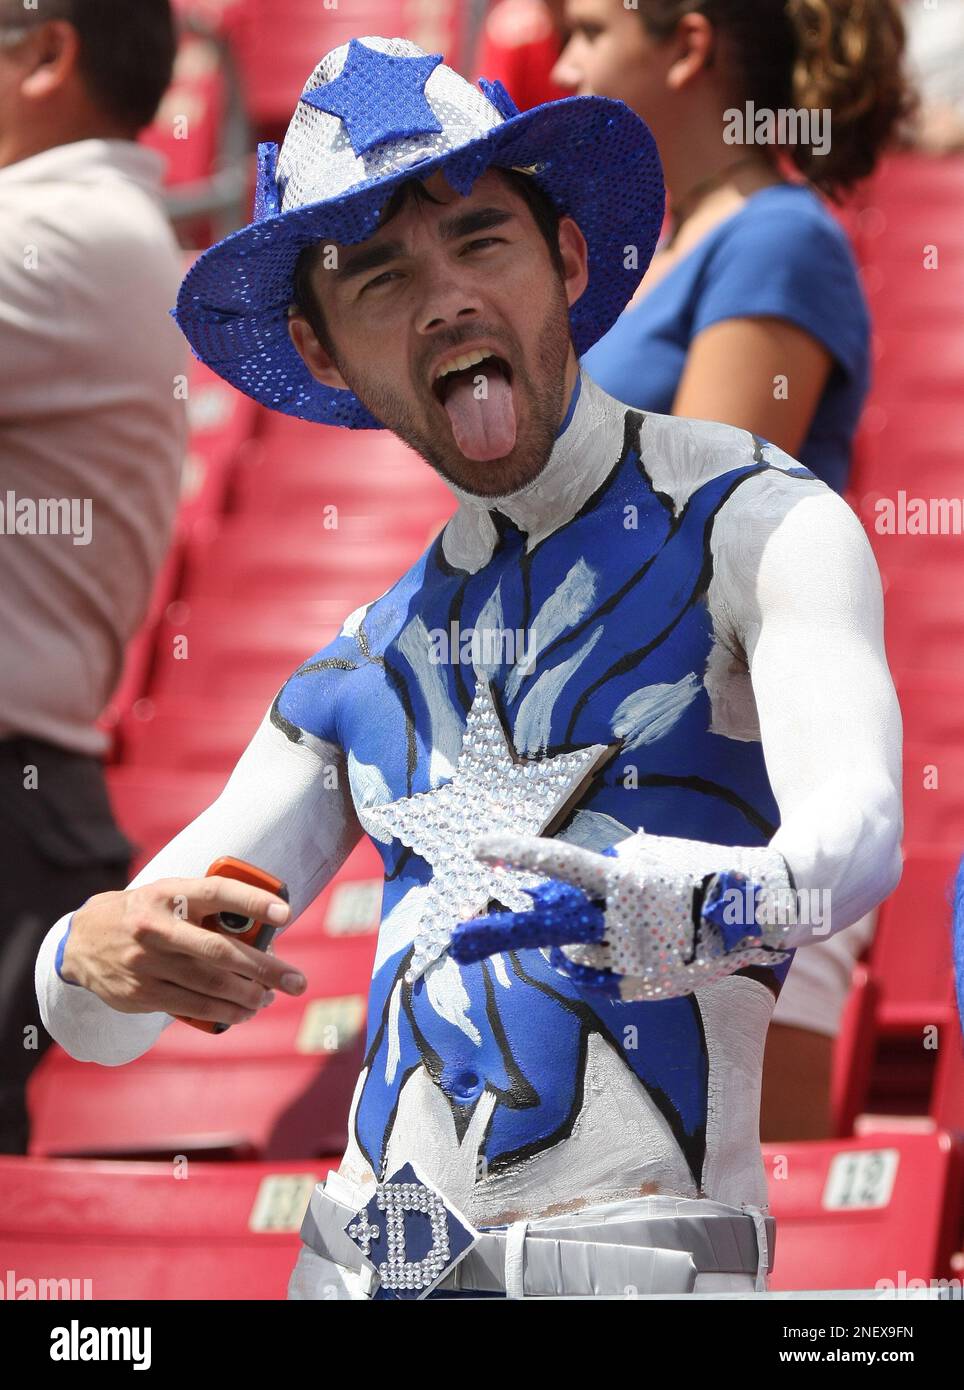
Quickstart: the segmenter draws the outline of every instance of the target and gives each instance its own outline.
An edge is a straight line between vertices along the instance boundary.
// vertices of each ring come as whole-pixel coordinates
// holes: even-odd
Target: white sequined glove
[[[785,935],[795,920],[795,894],[785,859],[767,847],[731,847],[638,832],[602,854],[558,840],[503,834],[485,836],[473,846],[476,857],[491,864],[545,875],[551,882],[533,892],[534,910],[478,919],[457,928],[450,949],[455,959],[464,962],[511,947],[553,946],[552,962],[578,981],[626,1000],[669,998],[687,994],[747,966],[772,966],[786,960]]]

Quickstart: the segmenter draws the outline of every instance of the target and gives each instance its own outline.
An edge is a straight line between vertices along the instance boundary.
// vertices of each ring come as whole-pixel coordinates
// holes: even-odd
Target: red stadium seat
[[[247,451],[255,448],[253,437],[263,412],[256,402],[234,389],[193,356],[188,373],[187,398],[189,433],[189,452],[186,460],[179,514],[180,523],[188,532],[200,518],[219,516],[225,509],[235,473],[242,465]]]
[[[107,771],[108,790],[114,812],[123,830],[141,847],[135,859],[135,872],[221,794],[229,774],[117,765]],[[382,883],[383,867],[379,854],[367,836],[363,836],[340,871],[348,882],[368,885],[354,894],[347,892],[334,896],[330,885],[306,911],[305,918],[320,924],[333,935],[347,935],[375,929],[378,921],[377,910],[372,918],[372,882]]]
[[[261,418],[266,412],[257,402],[234,388],[204,363],[192,355],[188,367],[187,405],[189,426],[192,439],[199,445],[203,443],[214,454],[229,456],[235,452],[241,443],[255,436]]]
[[[930,1114],[936,1124],[964,1137],[964,1042],[960,1017],[955,1010],[945,1026],[940,1031],[940,1035]]]
[[[961,384],[964,379],[964,335],[957,326],[949,327],[931,327],[927,335],[927,351],[921,352],[921,335],[919,327],[889,328],[885,334],[875,337],[876,360],[874,364],[873,397],[888,408],[904,402],[919,414],[933,402],[951,405],[960,399]]]
[[[895,672],[895,680],[903,718],[904,737],[909,742],[935,748],[964,748],[964,659],[961,673],[949,675],[927,670],[906,672],[899,669]],[[948,627],[953,620],[954,595],[948,594],[946,604]],[[962,605],[961,639],[964,643],[964,605]],[[912,633],[905,645],[909,649],[913,640]]]
[[[458,40],[467,17],[462,0],[438,0],[430,6],[420,6],[417,22],[406,0],[352,0],[351,6],[324,5],[315,0],[245,0],[233,29],[252,121],[276,139],[283,133],[299,96],[317,61],[329,50],[361,34],[411,35],[415,24],[417,42],[428,52],[444,52],[449,63],[459,64]]]
[[[223,20],[230,0],[197,0],[196,4],[182,5],[176,0],[180,30],[173,82],[162,101],[155,120],[141,138],[166,160],[165,201],[183,245],[206,246],[247,220],[250,197],[248,191],[251,143],[236,66],[229,53]]]
[[[135,701],[144,695],[150,679],[157,625],[163,613],[171,601],[179,583],[183,556],[179,537],[176,535],[155,577],[147,613],[140,627],[128,644],[119,682],[98,721],[99,726],[114,736],[118,724],[129,712]]]
[[[891,667],[899,676],[902,691],[910,680],[919,683],[923,674],[943,675],[947,681],[964,679],[964,589],[943,566],[927,565],[910,572],[902,568],[889,571],[885,596],[885,626],[888,656]],[[932,703],[937,700],[937,686],[929,685],[931,694],[926,697]]]
[[[290,1274],[301,1247],[298,1232],[312,1189],[339,1161],[333,1158],[306,1162],[221,1164],[117,1163],[0,1157],[0,1182],[5,1196],[0,1211],[0,1247],[22,1290],[18,1296],[47,1297],[40,1289],[59,1288],[53,1296],[110,1300],[249,1300],[284,1299]],[[59,1286],[61,1280],[77,1281],[75,1285]]]
[[[113,734],[120,722],[129,719],[133,705],[146,694],[153,665],[159,622],[181,586],[185,534],[197,517],[217,515],[225,504],[229,478],[257,417],[257,406],[225,383],[193,358],[188,375],[190,433],[189,452],[186,458],[176,525],[170,548],[155,579],[148,614],[128,645],[121,679],[98,723]]]
[[[343,471],[383,456],[384,440],[389,437],[384,430],[348,430],[342,427],[305,420],[266,409],[259,434],[263,462],[270,468],[289,468],[308,467],[328,470]],[[395,441],[398,448],[404,447]]]
[[[903,787],[905,822],[905,838],[908,843],[952,846],[959,850],[964,841],[964,750],[956,748],[939,748],[926,744],[914,744],[907,742],[904,747]]]
[[[964,1209],[964,1152],[960,1140],[945,1132],[914,1134],[894,1131],[843,1141],[816,1141],[764,1145],[770,1205],[777,1222],[775,1265],[769,1286],[774,1290],[871,1288],[888,1279],[893,1287],[912,1279],[951,1278],[951,1255],[958,1246]]]
[[[833,1132],[842,1138],[852,1134],[855,1120],[864,1107],[873,1065],[875,1033],[875,1011],[879,987],[865,964],[857,962],[853,970],[849,994],[842,1015],[840,1029],[834,1045],[831,1082],[831,1109]]]
[[[114,742],[108,760],[115,761],[120,755],[120,740],[119,727],[124,719],[128,718],[134,705],[144,694],[151,666],[156,635],[156,624],[147,620],[135,633],[126,646],[120,680],[108,704],[98,717],[98,727],[108,733]]]
[[[186,558],[186,572],[182,596],[189,600],[202,596],[236,599],[239,593],[257,601],[350,599],[350,609],[379,596],[414,564],[429,542],[421,530],[415,537],[395,538],[389,517],[349,529],[340,518],[338,529],[325,529],[323,515],[313,527],[267,529],[263,519],[239,517],[192,535]]]
[[[888,1126],[910,1124],[930,1132],[934,1126],[927,1116],[931,1106],[939,1041],[944,1025],[931,1026],[937,1020],[932,1020],[925,1030],[894,1032],[882,1029],[877,1032],[873,1072],[864,1111],[855,1121],[854,1132],[861,1135],[868,1120]]]
[[[216,44],[204,36],[181,31],[173,78],[152,124],[140,136],[141,141],[164,156],[166,163],[165,182],[170,187],[201,180],[214,173],[219,147],[219,134],[226,103],[225,76]]]
[[[855,507],[869,533],[879,534],[889,523],[888,514],[896,517],[900,490],[905,492],[905,512],[911,498],[926,498],[929,511],[931,498],[964,497],[964,460],[959,446],[950,444],[937,433],[909,444],[896,429],[885,433],[885,438],[861,436],[857,452],[859,465],[852,475],[851,486],[856,495]]]
[[[225,594],[210,600],[200,597],[171,604],[158,628],[153,677],[147,694],[149,698],[204,700],[215,717],[222,705],[261,705],[263,713],[288,676],[336,636],[345,618],[363,601],[359,594],[351,595],[347,581],[329,601],[281,603],[281,594],[276,594],[273,602],[247,603],[241,611],[236,600]],[[371,600],[378,592],[369,590],[365,597]]]
[[[180,529],[188,533],[199,518],[218,516],[224,511],[229,490],[232,469],[229,460],[211,458],[205,449],[194,446],[190,440],[184,462],[178,520]]]
[[[277,527],[278,542],[285,544],[289,535],[284,522],[293,515],[318,518],[312,557],[304,572],[293,574],[284,566],[279,577],[274,563],[266,580],[272,595],[278,586],[291,588],[294,598],[341,592],[344,586],[330,578],[332,569],[339,571],[339,548],[347,550],[346,574],[359,567],[351,556],[356,552],[361,560],[358,592],[365,599],[373,597],[372,582],[381,585],[374,593],[383,592],[413,565],[442,529],[454,509],[452,504],[446,510],[414,490],[400,491],[397,497],[377,495],[370,491],[353,495],[334,490],[326,483],[322,488],[309,487],[299,501],[289,494],[287,507],[280,504],[282,485],[261,506],[255,498],[246,499],[246,511],[236,519],[241,526],[258,516],[260,528]],[[262,571],[243,581],[252,586],[264,583]],[[379,553],[384,549],[387,561],[395,557],[392,567],[385,565]],[[315,571],[315,560],[321,561],[320,573]]]
[[[916,1032],[931,1024],[939,1024],[950,1017],[953,1007],[951,985],[951,913],[950,896],[960,856],[958,847],[912,845],[906,848],[903,875],[896,891],[881,905],[870,958],[872,971],[880,992],[877,1014],[878,1026],[888,1032]]]
[[[960,412],[956,402],[931,403],[925,413],[916,410],[912,401],[885,401],[877,395],[862,415],[856,439],[856,464],[852,484],[858,493],[875,490],[894,496],[897,488],[902,487],[911,495],[964,495],[964,463],[960,435]]]
[[[289,519],[309,515],[322,519],[334,515],[326,508],[337,507],[339,518],[389,516],[395,529],[402,523],[406,531],[426,538],[430,529],[451,516],[456,503],[452,493],[427,464],[417,459],[413,465],[404,457],[387,458],[376,466],[356,451],[339,462],[309,460],[266,462],[260,441],[237,476],[232,509],[241,515]]]
[[[955,155],[922,158],[915,152],[894,152],[889,154],[879,167],[873,184],[872,203],[888,214],[912,209],[918,216],[943,211],[958,213],[964,193],[964,161]],[[881,236],[886,236],[886,223],[881,229]]]
[[[295,925],[299,940],[324,940],[330,937],[366,935],[376,932],[379,926],[384,878],[384,867],[378,851],[372,841],[364,834],[335,877],[306,909]]]
[[[929,248],[936,248],[938,272],[956,267],[964,246],[964,232],[957,207],[928,205],[920,207],[880,206],[872,202],[861,215],[860,244],[864,266],[882,269],[889,279],[897,280],[921,270],[924,265],[933,263],[933,251]]]
[[[366,1004],[373,950],[372,938],[350,937],[298,944],[297,926],[278,940],[278,957],[308,970],[307,994],[296,999],[277,991],[275,1002],[257,1018],[214,1037],[175,1020],[146,1055],[124,1066],[109,1068],[75,1061],[59,1049],[51,1049],[30,1080],[31,1154],[91,1157],[166,1157],[179,1154],[276,1159],[343,1151],[350,1103],[363,1058]]]
[[[929,568],[932,574],[960,565],[964,549],[964,487],[959,480],[938,478],[932,471],[914,480],[894,479],[857,493],[855,506],[880,568],[887,574],[905,568]]]
[[[292,471],[300,475],[314,471],[320,476],[342,477],[349,480],[357,475],[370,480],[375,485],[382,481],[389,486],[394,477],[424,478],[429,472],[429,466],[396,436],[384,429],[353,430],[306,420],[265,409],[259,424],[258,438],[261,452],[251,458],[252,470],[261,466],[270,473]]]
[[[964,296],[964,270],[959,262],[952,264],[945,248],[934,269],[924,269],[920,248],[916,247],[916,260],[908,265],[885,264],[872,266],[864,272],[863,281],[875,329],[885,339],[893,331],[913,331],[918,335],[929,334],[934,330],[957,329],[960,323],[960,305]]]
[[[107,784],[114,813],[122,829],[138,847],[133,868],[135,873],[160,849],[203,810],[214,801],[223,789],[226,779],[225,775],[116,766],[108,769]]]
[[[221,774],[226,777],[246,747],[265,714],[267,703],[259,700],[220,704],[216,711],[205,701],[197,697],[184,699],[162,696],[155,699],[140,699],[121,726],[118,735],[123,764],[130,767],[161,768]]]

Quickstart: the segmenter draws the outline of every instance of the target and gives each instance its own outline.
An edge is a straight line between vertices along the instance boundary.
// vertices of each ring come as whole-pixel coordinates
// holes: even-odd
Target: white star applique
[[[494,898],[512,911],[530,910],[533,901],[523,890],[545,880],[539,875],[485,865],[472,858],[470,846],[479,835],[500,830],[544,836],[554,823],[559,825],[581,796],[593,775],[614,753],[619,744],[596,744],[545,758],[520,759],[499,716],[488,682],[479,678],[468,715],[458,763],[452,779],[438,788],[365,809],[364,826],[379,840],[395,837],[431,864],[433,875],[414,941],[412,960],[405,978],[411,984],[447,949],[452,931],[459,922],[480,915]]]

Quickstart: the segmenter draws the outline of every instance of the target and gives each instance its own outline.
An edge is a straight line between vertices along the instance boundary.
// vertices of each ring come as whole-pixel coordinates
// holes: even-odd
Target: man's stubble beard
[[[425,433],[413,416],[410,401],[357,371],[337,358],[336,363],[346,383],[371,414],[417,453],[448,483],[480,497],[496,497],[514,492],[536,479],[546,466],[561,422],[565,387],[565,373],[571,342],[568,306],[561,280],[557,280],[558,294],[545,317],[538,340],[542,349],[540,380],[536,384],[520,359],[515,365],[512,390],[527,405],[526,435],[503,460],[477,461],[466,458],[456,447],[447,419],[432,438]]]

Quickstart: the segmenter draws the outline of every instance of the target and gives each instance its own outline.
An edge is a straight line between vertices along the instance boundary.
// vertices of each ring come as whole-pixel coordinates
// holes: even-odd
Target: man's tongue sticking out
[[[444,400],[444,407],[449,417],[456,444],[464,456],[475,461],[494,460],[508,455],[515,445],[517,425],[511,385],[502,371],[496,368],[486,372],[481,383],[477,369],[470,368],[454,375]]]

